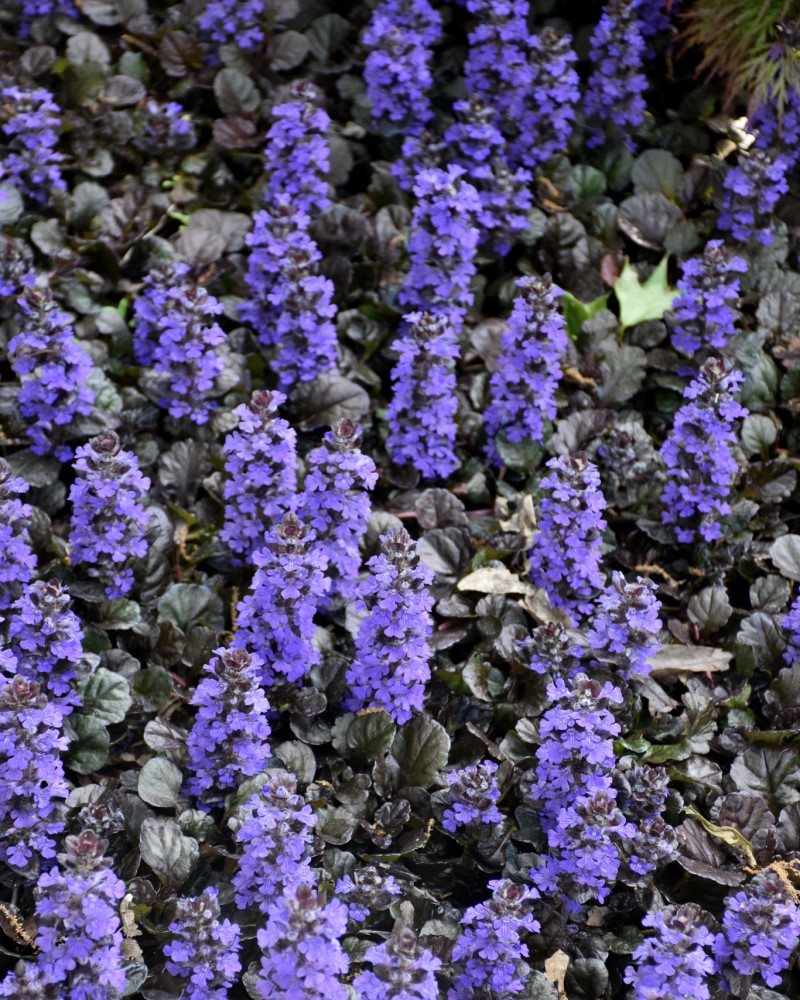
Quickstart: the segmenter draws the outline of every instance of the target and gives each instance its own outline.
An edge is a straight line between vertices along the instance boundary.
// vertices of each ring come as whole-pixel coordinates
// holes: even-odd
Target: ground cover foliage
[[[725,0],[725,16],[759,34],[756,42],[713,35],[713,9],[621,0],[600,4],[402,0],[346,4],[314,0],[20,0],[0,8],[0,911],[1,996],[24,998],[406,998],[567,1000],[797,997],[800,930],[800,627],[796,417],[800,404],[796,32],[779,3],[739,18],[740,0]],[[696,76],[740,51],[761,56],[730,82]]]

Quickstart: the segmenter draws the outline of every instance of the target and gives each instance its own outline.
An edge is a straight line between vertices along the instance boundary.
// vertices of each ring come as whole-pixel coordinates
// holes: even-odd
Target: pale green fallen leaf
[[[670,310],[679,294],[668,285],[667,266],[669,255],[665,255],[649,277],[641,284],[636,270],[627,258],[624,266],[614,286],[614,293],[619,304],[620,326],[623,331],[628,328],[643,322],[662,319],[666,311]]]

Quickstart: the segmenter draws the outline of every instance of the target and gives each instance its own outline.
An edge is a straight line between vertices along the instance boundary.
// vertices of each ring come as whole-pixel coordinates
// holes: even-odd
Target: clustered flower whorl
[[[251,401],[234,409],[231,415],[238,418],[238,427],[226,437],[223,447],[226,477],[223,492],[225,503],[225,518],[220,537],[234,553],[248,560],[263,542],[264,526],[279,520],[292,504],[297,485],[296,431],[277,413],[286,398],[282,393],[259,390],[252,393]]]
[[[602,536],[607,524],[602,513],[606,506],[601,490],[598,470],[581,452],[570,456],[551,459],[546,466],[553,471],[541,480],[540,485],[543,494],[540,505],[539,530],[530,553],[531,577],[534,584],[545,589],[553,605],[566,611],[575,619],[591,614],[595,593],[603,587],[604,581],[600,565]]]
[[[62,443],[79,418],[92,413],[96,395],[88,383],[92,365],[90,356],[76,339],[69,316],[58,308],[49,289],[36,286],[26,286],[17,300],[19,332],[8,342],[8,352],[13,369],[21,384],[16,400],[23,417],[35,422],[27,430],[33,452],[40,455],[53,453],[61,462],[72,458],[72,450]]]
[[[555,394],[562,375],[561,364],[568,345],[565,324],[558,310],[557,300],[564,293],[553,284],[550,276],[527,277],[517,280],[520,291],[502,337],[500,353],[490,381],[491,401],[484,415],[489,442],[487,452],[492,461],[499,462],[496,441],[498,434],[515,443],[528,440],[542,444],[546,421],[554,420],[557,410]]]
[[[261,661],[242,649],[218,649],[204,669],[206,676],[198,686],[190,703],[197,708],[193,727],[187,741],[191,777],[187,783],[187,792],[205,803],[219,802],[246,777],[257,775],[265,769],[270,757],[268,738],[271,731],[267,715],[270,706],[263,689],[259,686]]]
[[[430,677],[430,636],[432,632],[431,610],[434,602],[427,588],[434,576],[416,552],[416,546],[404,528],[381,536],[381,552],[367,561],[368,575],[358,583],[354,605],[356,612],[364,613],[356,638],[356,656],[346,675],[351,692],[344,706],[354,711],[367,707],[382,707],[400,724],[410,720],[413,711],[422,709],[426,684]]]
[[[268,533],[265,547],[256,552],[252,559],[257,567],[250,591],[238,605],[238,629],[233,643],[238,648],[250,647],[263,663],[262,683],[269,688],[279,676],[295,683],[319,663],[320,655],[312,644],[315,632],[314,615],[330,588],[330,580],[325,574],[328,562],[326,554],[315,543],[316,535],[290,513]]]
[[[198,897],[179,899],[176,904],[175,917],[168,927],[173,939],[163,948],[167,958],[166,969],[172,975],[187,981],[184,997],[188,1000],[226,1000],[241,965],[238,957],[240,928],[226,919],[220,920],[220,908],[217,889],[208,888]]]
[[[79,448],[74,466],[76,478],[69,495],[73,508],[70,536],[73,564],[85,564],[87,576],[96,578],[105,585],[106,596],[113,599],[125,596],[132,588],[134,581],[131,560],[145,558],[147,551],[145,531],[149,518],[143,502],[151,482],[141,474],[135,453],[123,450],[116,432],[106,431],[96,436],[86,445]]]
[[[64,831],[64,805],[68,792],[60,756],[67,748],[67,739],[62,733],[63,715],[56,705],[50,704],[37,683],[18,675],[3,683],[0,693],[0,858],[16,869],[29,872],[39,867],[41,861],[55,858],[56,840]]]
[[[663,508],[661,519],[664,524],[674,524],[678,542],[692,543],[698,536],[707,543],[722,537],[720,518],[732,512],[728,500],[738,469],[734,451],[737,441],[737,422],[749,412],[734,398],[744,378],[740,372],[728,370],[717,358],[709,358],[683,394],[686,401],[675,414],[672,430],[662,446],[661,453],[666,469],[667,481],[661,497]]]
[[[395,463],[412,465],[424,478],[447,477],[459,466],[459,460],[455,448],[457,432],[456,419],[458,408],[455,365],[460,353],[457,336],[447,317],[428,313],[409,313],[404,318],[404,330],[395,346],[400,358],[392,371],[393,395],[387,409],[387,447]]]

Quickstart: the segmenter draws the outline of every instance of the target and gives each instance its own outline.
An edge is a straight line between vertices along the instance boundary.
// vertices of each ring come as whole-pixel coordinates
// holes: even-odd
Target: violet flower
[[[442,17],[426,0],[384,0],[374,9],[369,23],[362,34],[362,43],[368,50],[362,73],[371,107],[373,122],[378,126],[386,122],[398,129],[416,134],[433,116],[428,95],[433,82],[431,67],[432,48],[442,32]]]
[[[781,196],[789,191],[786,176],[790,163],[785,156],[772,150],[753,149],[746,155],[740,155],[737,165],[729,170],[723,181],[723,200],[717,224],[719,229],[731,233],[734,239],[744,244],[754,242],[767,248],[774,242],[773,223],[773,210]]]
[[[4,458],[0,458],[0,610],[10,607],[19,585],[24,585],[31,579],[36,566],[36,557],[31,548],[31,542],[28,530],[33,513],[32,507],[18,499],[29,490],[29,486],[22,478],[13,476],[11,468]]]
[[[516,235],[528,226],[528,212],[534,203],[530,186],[533,177],[529,171],[522,169],[512,170],[508,162],[506,141],[495,123],[495,111],[478,97],[464,101],[458,101],[452,106],[459,120],[444,133],[444,142],[454,162],[466,170],[471,181],[479,192],[482,207],[477,221],[481,234],[481,242],[489,242],[498,254],[508,253]]]
[[[56,839],[64,833],[64,803],[69,793],[59,755],[66,750],[68,742],[62,731],[63,715],[56,705],[50,704],[37,683],[18,675],[2,683],[0,694],[0,859],[19,871],[35,872],[43,860],[48,861],[56,856]]]
[[[499,766],[492,761],[485,761],[479,765],[470,765],[446,775],[445,780],[448,786],[444,793],[444,799],[448,804],[444,811],[442,822],[442,827],[450,832],[454,832],[463,827],[474,828],[481,824],[494,824],[502,821],[503,817],[496,805],[500,798],[501,792],[496,783],[495,775]]]
[[[410,313],[404,317],[405,329],[394,348],[401,356],[392,371],[393,395],[387,409],[387,448],[395,464],[411,464],[425,479],[446,478],[459,466],[459,460],[455,448],[457,429],[455,420],[458,410],[455,367],[460,352],[456,333],[447,317],[430,313]]]
[[[528,955],[528,948],[521,938],[525,935],[538,933],[541,927],[532,914],[533,903],[540,896],[535,889],[507,880],[495,880],[488,883],[493,895],[486,902],[466,909],[461,921],[461,931],[452,952],[452,961],[456,971],[452,986],[447,995],[447,1000],[472,1000],[479,995],[500,998],[512,997],[522,992],[526,975],[524,960]]]
[[[258,49],[268,40],[275,7],[273,0],[238,0],[232,5],[230,0],[207,0],[198,20],[198,26],[202,32],[207,33],[211,40],[219,45],[232,44],[247,53]]]
[[[685,402],[675,414],[672,430],[660,450],[666,467],[667,482],[661,497],[663,508],[661,519],[664,524],[674,524],[678,541],[691,544],[699,535],[706,543],[722,538],[722,529],[719,519],[732,511],[728,500],[738,469],[734,451],[737,441],[737,421],[746,416],[748,411],[739,404],[734,395],[745,378],[739,371],[728,371],[722,362],[710,357],[702,366],[697,376],[684,391]]]
[[[398,297],[401,304],[419,310],[426,310],[448,317],[455,328],[460,329],[467,311],[473,303],[473,294],[470,288],[471,281],[476,272],[475,255],[481,234],[476,224],[481,212],[480,194],[466,179],[466,170],[451,164],[446,170],[434,169],[421,172],[413,189],[418,202],[413,209],[409,245],[411,267]]]
[[[146,277],[142,294],[134,306],[137,319],[136,354],[142,364],[152,364],[160,392],[159,402],[175,419],[187,419],[199,425],[207,423],[217,404],[207,399],[224,367],[223,355],[219,349],[226,339],[225,333],[213,319],[222,312],[222,304],[193,279],[189,265],[182,263],[168,264]]]
[[[557,412],[555,396],[562,373],[560,365],[568,346],[565,323],[558,310],[557,299],[564,293],[553,284],[550,275],[539,277],[523,277],[516,282],[520,290],[502,337],[500,353],[490,380],[491,401],[483,417],[489,438],[487,454],[495,463],[500,461],[495,442],[500,433],[513,444],[528,440],[542,444],[545,431],[545,422],[554,420]]]
[[[38,580],[24,586],[21,594],[14,604],[7,625],[7,644],[16,657],[18,673],[30,680],[39,682],[51,698],[55,696],[59,705],[65,707],[78,701],[74,693],[69,697],[76,675],[76,667],[83,654],[83,631],[78,617],[70,608],[71,601],[68,591],[56,580],[44,581]]]
[[[329,186],[326,179],[330,166],[329,159],[330,153],[327,135],[331,119],[319,105],[323,98],[322,92],[307,80],[295,79],[288,87],[288,100],[273,107],[271,113],[272,123],[267,134],[265,153],[265,168],[267,176],[265,203],[268,210],[276,199],[287,198],[297,211],[311,217],[325,210],[330,204]]]
[[[382,707],[400,724],[410,720],[413,710],[422,710],[426,684],[429,679],[431,651],[429,641],[432,630],[431,610],[434,602],[427,588],[433,577],[431,570],[421,561],[413,541],[403,528],[381,536],[381,551],[367,562],[369,574],[358,583],[354,606],[355,612],[364,614],[356,638],[356,658],[345,674],[351,692],[344,704],[348,710],[356,711],[364,707]]]
[[[530,37],[528,58],[532,73],[532,86],[528,94],[528,116],[515,139],[510,143],[509,160],[514,164],[519,163],[531,170],[537,170],[542,163],[566,149],[576,121],[576,110],[581,101],[580,82],[576,68],[577,56],[572,47],[572,36],[548,25]],[[529,121],[535,124],[535,132],[527,133],[525,129]],[[537,140],[530,142],[531,134],[535,134]]]
[[[714,935],[703,923],[703,911],[692,902],[679,906],[670,906],[656,913],[648,913],[642,919],[642,924],[656,932],[633,951],[632,958],[636,964],[625,968],[625,982],[633,986],[633,1000],[684,1000],[687,996],[699,1000],[710,1000],[709,984],[715,971],[715,963],[709,951],[714,946]]]
[[[223,445],[226,477],[223,492],[225,503],[225,521],[219,536],[234,553],[249,561],[263,542],[264,526],[279,520],[291,505],[297,485],[296,431],[278,415],[278,409],[286,400],[282,393],[258,390],[252,393],[251,401],[234,409],[231,415],[238,418],[238,427],[227,436]]]
[[[274,997],[292,997],[298,1000],[347,1000],[348,993],[336,977],[348,972],[349,960],[342,948],[341,942],[347,926],[347,908],[337,899],[326,900],[324,894],[303,885],[285,891],[283,895],[270,902],[266,912],[267,918],[265,926],[257,932],[257,942],[263,953],[256,989],[265,1000]]]
[[[268,739],[271,731],[267,715],[270,706],[263,690],[259,685],[261,661],[242,649],[218,649],[204,669],[205,676],[189,703],[198,709],[187,742],[191,778],[187,783],[187,792],[207,804],[221,802],[228,791],[236,788],[246,778],[264,771],[270,758]]]
[[[628,584],[620,572],[614,571],[609,582],[597,599],[596,610],[586,634],[590,647],[590,655],[628,679],[649,674],[652,668],[651,660],[662,646],[658,638],[661,626],[658,613],[662,603],[655,597],[656,585],[651,581],[640,577]]]
[[[539,530],[530,553],[531,577],[534,584],[545,589],[553,605],[566,611],[575,619],[592,612],[595,593],[603,587],[600,550],[606,522],[602,515],[606,505],[601,491],[597,468],[581,452],[574,455],[551,459],[546,466],[553,471],[539,482],[544,495],[540,503]]]
[[[220,920],[220,908],[217,889],[207,887],[201,895],[191,898],[182,898],[177,901],[174,918],[168,927],[173,939],[164,947],[167,973],[188,982],[182,996],[187,1000],[226,1000],[241,967],[238,955],[240,943],[240,928],[226,919]]]
[[[38,287],[25,287],[17,301],[19,306],[17,321],[19,332],[8,342],[8,352],[13,370],[22,383],[16,399],[23,417],[36,422],[28,430],[32,450],[38,455],[53,454],[62,462],[72,458],[72,450],[62,443],[71,425],[81,417],[92,414],[96,393],[86,384],[92,368],[90,356],[75,338],[70,318],[58,308],[49,289]]]
[[[639,12],[639,0],[608,0],[590,40],[590,57],[594,67],[586,86],[584,108],[587,119],[594,124],[587,142],[588,146],[599,146],[610,137],[625,143],[631,150],[637,147],[630,134],[643,125],[646,108],[644,95],[648,87],[647,79],[642,71],[646,48]]]
[[[361,923],[365,921],[372,915],[387,910],[403,891],[392,875],[386,874],[374,866],[370,865],[363,868],[355,868],[336,882],[335,893],[347,904],[350,922]]]
[[[236,903],[242,909],[254,906],[267,913],[270,905],[285,886],[314,885],[315,875],[309,863],[317,819],[311,808],[297,791],[296,778],[287,771],[276,769],[265,772],[265,782],[260,791],[235,811],[229,823],[237,843],[244,849],[233,881]]]
[[[672,344],[676,349],[691,356],[703,348],[721,350],[736,333],[736,325],[742,316],[737,306],[739,295],[739,280],[735,275],[747,272],[747,262],[726,252],[723,241],[713,240],[706,245],[702,258],[692,258],[683,262],[682,276],[677,285],[680,295],[674,300],[672,314],[673,321]]]
[[[441,967],[441,960],[419,944],[416,936],[411,928],[398,923],[387,940],[368,948],[364,954],[364,960],[373,968],[363,971],[352,983],[359,1000],[436,1000],[440,997],[435,974]]]
[[[360,451],[362,429],[351,420],[345,419],[335,423],[325,435],[321,446],[311,451],[306,458],[307,470],[302,494],[298,499],[302,518],[316,533],[317,543],[329,562],[327,572],[331,580],[330,595],[350,599],[354,593],[361,562],[359,544],[366,531],[371,513],[369,493],[375,486],[378,476],[374,461]]]
[[[783,972],[790,967],[793,953],[800,942],[800,910],[777,875],[767,871],[726,899],[722,923],[722,933],[716,936],[714,950],[717,963],[723,970],[730,965],[742,976],[761,975],[768,987],[780,987]]]
[[[800,594],[795,599],[786,615],[782,619],[780,624],[787,634],[787,647],[783,654],[783,659],[791,665],[800,658]]]
[[[50,92],[42,88],[29,89],[10,84],[0,89],[0,104],[6,117],[1,129],[6,139],[6,152],[0,163],[0,180],[10,179],[23,195],[42,206],[47,202],[52,191],[67,189],[59,168],[64,156],[57,150],[61,129],[61,111]],[[26,10],[26,15],[32,15],[34,11]]]
[[[70,534],[73,564],[86,564],[86,574],[102,582],[109,598],[125,597],[135,582],[131,560],[144,558],[148,552],[145,530],[150,515],[142,504],[151,482],[141,474],[135,453],[123,450],[116,432],[106,431],[96,436],[86,445],[79,448],[74,466],[76,477],[69,494],[73,509]]]
[[[251,590],[238,605],[238,628],[234,640],[235,648],[250,647],[263,662],[262,681],[265,687],[270,687],[278,676],[295,683],[321,661],[319,653],[311,643],[315,633],[314,614],[330,589],[330,581],[326,576],[327,556],[315,543],[315,533],[303,525],[294,514],[288,514],[267,535],[266,546],[255,553],[253,558],[256,568]]]
[[[62,986],[62,996],[71,1000],[105,1000],[123,990],[126,981],[121,950],[123,941],[118,913],[119,904],[126,891],[124,882],[111,870],[111,860],[103,856],[108,843],[88,830],[79,835],[66,837],[66,852],[57,856],[61,867],[40,875],[36,888],[36,945],[40,950],[37,960],[38,968]]]

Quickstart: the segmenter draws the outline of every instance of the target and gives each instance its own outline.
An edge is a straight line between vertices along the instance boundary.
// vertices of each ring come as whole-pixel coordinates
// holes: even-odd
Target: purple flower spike
[[[237,906],[244,908],[255,906],[266,914],[275,898],[285,887],[314,884],[315,876],[309,862],[317,818],[297,790],[296,778],[280,769],[266,772],[267,779],[259,794],[254,796],[235,812],[230,822],[238,844],[243,846],[243,854],[233,881]]]
[[[644,95],[649,84],[642,70],[646,48],[639,12],[639,0],[609,0],[592,35],[590,53],[594,68],[587,83],[584,108],[587,119],[596,124],[588,139],[588,146],[599,146],[610,136],[635,149],[636,145],[630,133],[643,125],[646,108]]]
[[[228,435],[223,446],[227,478],[224,486],[225,522],[219,536],[233,552],[249,561],[263,542],[264,525],[278,521],[293,503],[297,485],[296,431],[286,421],[278,416],[278,409],[286,400],[282,393],[257,389],[249,402],[234,409],[232,415],[240,420],[237,429]]]
[[[482,209],[479,192],[466,179],[466,171],[461,167],[452,165],[445,170],[434,169],[421,172],[413,189],[418,202],[413,210],[409,246],[411,268],[398,298],[403,305],[448,316],[456,329],[460,329],[467,311],[473,303],[473,294],[470,288],[471,281],[476,272],[475,255],[480,238],[477,222]]]
[[[362,429],[350,419],[339,421],[325,434],[323,444],[310,452],[306,459],[307,471],[303,492],[298,501],[301,507],[303,520],[317,533],[317,544],[328,558],[328,575],[332,581],[330,593],[349,600],[353,595],[361,562],[359,544],[367,528],[371,512],[369,493],[375,486],[378,476],[374,461],[360,451]]]
[[[33,512],[31,506],[22,502],[19,497],[28,491],[29,487],[22,478],[12,476],[11,468],[5,460],[0,457],[0,610],[9,607],[13,601],[16,587],[29,582],[36,567],[36,558],[31,549],[31,542],[28,530]]]
[[[410,719],[414,710],[422,710],[426,684],[429,679],[431,651],[429,641],[432,630],[431,612],[433,599],[427,590],[433,574],[416,553],[416,546],[406,531],[402,529],[381,536],[381,552],[368,561],[369,575],[360,582],[356,591],[355,610],[364,614],[356,639],[356,658],[346,675],[352,693],[345,703],[348,710],[356,711],[364,707],[380,707],[385,709],[397,723],[402,724]]]
[[[37,960],[39,969],[62,986],[61,996],[73,1000],[105,1000],[123,990],[126,982],[121,949],[123,940],[118,913],[119,904],[125,893],[125,884],[111,869],[111,860],[103,857],[108,842],[88,830],[79,835],[66,837],[66,852],[57,856],[61,867],[40,876],[36,889],[36,921],[38,928],[36,944],[40,951]]]
[[[445,777],[448,787],[445,792],[445,800],[449,803],[443,814],[442,827],[453,833],[462,827],[474,827],[480,823],[491,824],[501,822],[503,817],[496,805],[500,798],[501,792],[497,786],[495,776],[499,766],[492,761],[486,761],[479,765],[470,765],[460,770],[451,772]]]
[[[183,997],[187,1000],[226,1000],[241,967],[238,956],[240,928],[226,919],[221,920],[217,889],[207,888],[200,896],[177,900],[174,920],[168,925],[173,938],[164,948],[167,972],[188,982]]]
[[[710,1000],[709,984],[716,969],[715,963],[709,952],[714,944],[714,936],[704,924],[703,911],[692,902],[678,907],[672,906],[655,913],[648,913],[642,919],[643,926],[653,929],[654,934],[635,949],[632,956],[635,965],[626,967],[625,981],[633,987],[633,1000],[681,1000],[687,996],[697,1000]]]
[[[10,179],[23,195],[36,203],[45,204],[53,190],[64,190],[67,186],[61,175],[60,165],[64,155],[56,150],[61,133],[61,111],[49,91],[40,88],[31,90],[11,85],[0,89],[0,104],[6,119],[1,127],[6,139],[6,152],[0,164],[0,180]],[[26,9],[27,16],[34,13]]]
[[[287,514],[281,523],[267,534],[266,547],[256,552],[252,559],[257,567],[250,592],[238,605],[238,629],[234,642],[236,648],[250,647],[263,662],[262,679],[264,685],[269,688],[278,676],[292,682],[298,681],[320,661],[320,654],[311,643],[315,633],[314,615],[330,589],[330,580],[326,577],[327,557],[315,543],[316,534],[303,525],[294,514]]]
[[[152,365],[162,394],[158,401],[176,419],[188,419],[199,425],[206,424],[217,405],[207,399],[224,367],[224,361],[220,349],[226,338],[224,332],[213,318],[222,312],[222,305],[192,278],[190,266],[182,262],[167,265],[147,276],[142,292],[134,307],[137,320],[135,347],[137,358],[142,364]]]
[[[738,165],[729,170],[723,182],[723,201],[717,225],[720,230],[730,232],[734,239],[744,243],[755,241],[763,246],[770,246],[774,239],[772,213],[780,197],[788,191],[786,175],[791,162],[783,155],[773,150],[754,149],[747,155],[740,156]]]
[[[491,377],[491,402],[484,415],[489,442],[487,453],[492,460],[499,463],[495,440],[501,432],[511,443],[527,440],[542,444],[546,421],[553,421],[557,412],[555,395],[562,373],[560,365],[568,345],[565,324],[558,310],[557,299],[564,293],[553,284],[549,274],[541,278],[525,277],[516,282],[520,290],[503,336],[496,367]]]
[[[563,609],[576,619],[592,613],[594,596],[604,583],[600,565],[602,536],[607,524],[602,514],[606,505],[601,491],[598,469],[581,453],[552,459],[546,465],[552,472],[539,483],[543,493],[540,507],[539,530],[530,553],[532,582],[546,590],[553,605]]]
[[[352,984],[360,1000],[438,1000],[439,992],[435,974],[441,966],[441,960],[433,956],[429,950],[419,945],[416,936],[411,928],[397,924],[388,940],[381,944],[371,946],[364,954],[364,960],[373,967],[361,973]]]
[[[598,597],[597,610],[585,635],[590,644],[590,654],[603,664],[614,668],[625,678],[650,674],[652,658],[662,646],[657,637],[662,626],[658,614],[662,603],[655,597],[656,586],[652,581],[639,577],[634,583],[627,583],[620,572],[614,571],[609,584]]]
[[[513,170],[509,166],[505,139],[495,123],[496,115],[493,109],[478,97],[470,100],[456,102],[453,107],[459,119],[444,135],[444,140],[458,166],[465,168],[471,181],[479,192],[482,207],[478,220],[482,242],[489,242],[497,253],[506,254],[514,241],[515,235],[528,227],[528,210],[534,205],[530,187],[532,176],[529,171],[522,169]]]
[[[727,897],[722,923],[722,933],[716,936],[715,955],[718,965],[723,969],[731,965],[742,976],[760,974],[769,987],[780,987],[783,972],[790,966],[792,955],[800,941],[800,910],[777,875],[768,872],[755,879],[742,890]]]
[[[271,732],[267,716],[270,704],[259,684],[261,661],[241,649],[219,649],[203,670],[208,676],[201,681],[191,701],[197,710],[193,727],[187,741],[191,777],[187,783],[187,792],[205,803],[221,802],[227,792],[237,787],[245,777],[253,776],[265,770],[270,757],[268,738]]]
[[[146,557],[147,551],[145,528],[150,517],[142,503],[151,482],[140,473],[138,460],[133,452],[123,451],[116,432],[106,430],[78,450],[74,467],[76,478],[69,495],[73,508],[70,536],[73,563],[86,565],[86,574],[101,581],[109,598],[124,597],[133,586],[134,578],[130,561]]]
[[[732,511],[728,500],[738,469],[733,450],[737,441],[737,421],[746,416],[748,411],[739,404],[734,395],[745,378],[740,372],[727,370],[724,364],[715,358],[709,358],[684,392],[685,402],[675,415],[672,430],[660,451],[666,467],[667,482],[661,498],[664,508],[661,515],[662,523],[676,525],[676,535],[679,542],[692,543],[698,536],[708,543],[723,536],[719,519]]]
[[[387,409],[388,436],[387,447],[395,463],[412,465],[425,478],[446,478],[459,466],[459,460],[455,448],[457,429],[455,420],[458,410],[455,367],[460,352],[456,334],[447,318],[430,313],[410,313],[405,317],[406,329],[396,345],[400,357],[392,372],[393,396]]]
[[[40,455],[53,453],[60,461],[68,461],[72,456],[72,450],[61,444],[71,425],[81,417],[92,414],[96,393],[86,384],[93,366],[90,357],[75,338],[70,318],[58,308],[49,289],[38,287],[25,287],[17,301],[19,306],[18,323],[20,330],[7,344],[13,370],[22,383],[17,398],[20,411],[24,417],[35,422],[28,430],[32,450]]]
[[[386,123],[416,135],[433,116],[428,95],[433,81],[431,69],[431,49],[441,34],[442,16],[425,0],[384,0],[375,10],[362,36],[362,43],[369,51],[365,61],[363,75],[375,125],[380,126]]]
[[[682,264],[682,276],[677,286],[681,294],[673,303],[673,324],[672,341],[674,348],[692,356],[703,348],[721,350],[736,332],[736,325],[741,317],[737,304],[739,295],[739,279],[734,275],[746,273],[748,266],[745,260],[725,252],[723,240],[712,240],[707,244],[702,258],[691,258]]]
[[[291,997],[300,1000],[347,1000],[347,991],[336,977],[347,972],[349,961],[341,946],[347,923],[347,908],[337,899],[326,902],[324,894],[305,886],[285,890],[284,895],[271,901],[267,909],[266,926],[257,932],[257,942],[263,953],[257,988],[264,1000],[274,997]]]
[[[533,903],[540,896],[535,889],[507,880],[496,880],[488,882],[493,894],[488,901],[466,909],[462,919],[462,928],[452,953],[452,960],[457,973],[446,1000],[468,1000],[480,996],[507,998],[522,992],[527,970],[524,960],[528,955],[528,947],[522,940],[523,935],[539,933],[540,926],[532,914]]]
[[[79,619],[70,608],[70,595],[57,580],[44,581],[38,580],[23,587],[22,593],[13,606],[8,623],[8,645],[16,657],[19,674],[42,685],[50,697],[55,696],[63,707],[78,701],[74,693],[69,697],[76,674],[76,667],[83,654],[83,633]]]
[[[326,179],[330,166],[329,159],[330,153],[327,135],[331,119],[319,105],[323,98],[320,90],[308,81],[300,79],[289,84],[288,101],[272,108],[272,124],[267,134],[265,153],[265,168],[267,175],[265,202],[268,210],[276,199],[288,198],[297,211],[312,217],[325,210],[330,204],[329,186]]]
[[[63,715],[56,705],[50,704],[37,683],[16,675],[0,689],[0,831],[0,859],[18,870],[34,874],[42,860],[54,859],[56,852],[56,839],[64,833],[64,803],[69,793],[60,758],[69,743],[62,733]]]

